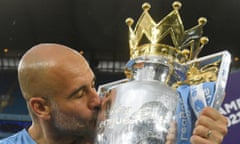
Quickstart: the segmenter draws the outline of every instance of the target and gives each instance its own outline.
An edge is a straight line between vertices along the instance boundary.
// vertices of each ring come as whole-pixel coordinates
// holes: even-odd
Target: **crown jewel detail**
[[[130,55],[130,59],[133,59],[137,57],[144,56],[154,55],[166,57],[171,59],[177,62],[182,63],[189,61],[197,57],[199,53],[203,47],[208,41],[207,37],[202,37],[202,28],[207,22],[206,18],[201,17],[198,21],[198,25],[195,26],[185,31],[179,12],[180,7],[181,9],[181,3],[177,1],[173,3],[173,9],[170,13],[157,23],[153,19],[150,15],[148,11],[151,9],[151,5],[147,3],[142,4],[143,12],[136,24],[135,29],[131,28],[134,22],[132,18],[127,18],[126,23],[129,27],[129,39]],[[168,36],[170,36],[173,45],[166,44],[162,41]],[[144,34],[148,42],[141,44]]]

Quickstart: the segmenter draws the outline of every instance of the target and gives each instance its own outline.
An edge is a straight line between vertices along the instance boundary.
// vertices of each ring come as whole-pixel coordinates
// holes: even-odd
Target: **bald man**
[[[28,109],[32,119],[32,125],[28,128],[21,131],[12,136],[0,141],[0,144],[91,144],[94,140],[96,119],[98,110],[100,105],[100,100],[94,87],[95,81],[94,73],[93,73],[85,59],[76,51],[65,46],[57,44],[39,44],[26,52],[20,61],[18,69],[18,76],[21,90],[27,104]],[[210,144],[221,143],[225,134],[227,133],[227,122],[226,118],[213,108],[205,108],[200,115],[198,120],[197,120],[191,141],[192,144]],[[168,143],[174,143],[175,139],[170,136]]]
[[[94,87],[95,81],[94,73],[93,73],[85,59],[77,52],[65,46],[56,44],[42,44],[35,46],[25,53],[19,64],[18,71],[18,76],[21,90],[28,107],[32,120],[32,124],[28,130],[23,130],[16,136],[8,138],[6,143],[21,144],[59,144],[92,143],[94,138],[96,117],[97,117],[97,112],[100,102],[99,98]]]

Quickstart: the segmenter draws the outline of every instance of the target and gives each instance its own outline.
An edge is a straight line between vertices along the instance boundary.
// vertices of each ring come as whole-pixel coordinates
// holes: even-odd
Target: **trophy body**
[[[231,57],[227,51],[221,52],[190,61],[187,63],[180,65],[176,63],[170,65],[165,58],[152,56],[137,58],[128,62],[127,67],[132,68],[132,79],[125,79],[109,83],[99,86],[98,92],[102,99],[101,109],[98,116],[96,143],[101,144],[164,144],[169,141],[172,143],[180,143],[189,144],[189,140],[191,135],[194,124],[194,120],[205,106],[210,106],[219,109],[223,100],[228,76]],[[187,93],[185,89],[186,87],[191,90],[204,88],[202,90],[193,92],[194,94]]]
[[[168,73],[168,67],[160,64],[152,64],[140,63],[145,66],[135,72],[135,79],[129,81],[124,83],[106,86],[102,86],[100,90],[100,95],[104,95],[103,100],[102,109],[99,115],[98,132],[97,138],[98,144],[121,144],[125,143],[130,144],[164,144],[166,141],[166,139],[171,123],[175,123],[175,112],[177,104],[178,99],[178,95],[176,91],[170,87],[165,83]]]

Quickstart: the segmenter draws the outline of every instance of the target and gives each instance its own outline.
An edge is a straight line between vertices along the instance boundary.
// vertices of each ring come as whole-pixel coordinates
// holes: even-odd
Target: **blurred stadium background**
[[[127,17],[133,17],[136,21],[142,12],[141,4],[146,1],[140,0],[123,0],[119,1],[105,0],[100,1],[94,0],[20,0],[1,0],[0,3],[0,139],[14,133],[30,124],[30,119],[18,85],[17,76],[17,67],[19,60],[24,52],[31,47],[39,43],[48,42],[63,44],[82,52],[89,62],[97,77],[97,85],[123,78],[124,76],[123,72],[125,64],[129,58],[128,41],[128,29],[124,22]],[[213,0],[209,0],[182,1],[182,9],[180,10],[185,28],[187,29],[197,24],[197,19],[202,16],[207,18],[208,22],[204,29],[204,35],[210,38],[210,42],[205,47],[199,55],[203,56],[224,50],[228,50],[232,55],[231,74],[235,75],[240,69],[240,65],[239,61],[240,55],[239,40],[240,26],[240,19],[238,14],[240,13],[240,0],[223,1]],[[150,12],[157,21],[172,10],[171,4],[174,0],[147,0],[152,6]],[[235,114],[239,111],[240,105]],[[235,96],[239,97],[236,93]]]

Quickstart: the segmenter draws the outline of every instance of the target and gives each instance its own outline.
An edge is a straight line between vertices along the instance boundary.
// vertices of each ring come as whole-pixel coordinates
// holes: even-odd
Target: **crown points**
[[[185,48],[182,52],[182,55],[187,59],[189,59],[190,51],[186,49]]]
[[[180,9],[182,5],[181,2],[177,1],[176,1],[174,2],[173,2],[172,6],[174,10],[179,10]]]
[[[198,19],[198,23],[201,25],[205,25],[207,23],[207,19],[205,17],[201,17]]]
[[[146,11],[148,11],[151,7],[152,6],[148,3],[146,1],[143,5],[142,3],[142,9]]]
[[[206,44],[210,41],[209,40],[207,37],[201,37],[200,41],[201,43],[201,44],[205,45]]]
[[[131,18],[127,18],[125,21],[125,22],[128,26],[132,26],[132,25],[134,22],[135,21]]]
[[[159,56],[166,57],[176,62],[183,63],[193,59],[197,56],[199,52],[202,48],[208,41],[207,37],[202,37],[202,27],[206,24],[207,20],[206,18],[202,17],[198,19],[198,25],[191,28],[185,31],[180,15],[178,11],[183,5],[178,1],[172,2],[173,11],[170,13],[160,21],[161,22],[156,23],[148,12],[151,7],[150,3],[144,3],[142,6],[143,12],[139,19],[136,23],[135,28],[132,28],[134,21],[132,18],[127,18],[125,22],[129,27],[129,39],[130,55],[130,59],[132,59],[143,56],[150,56],[155,55]],[[164,43],[166,37],[167,39],[169,35],[173,43],[172,44]]]

